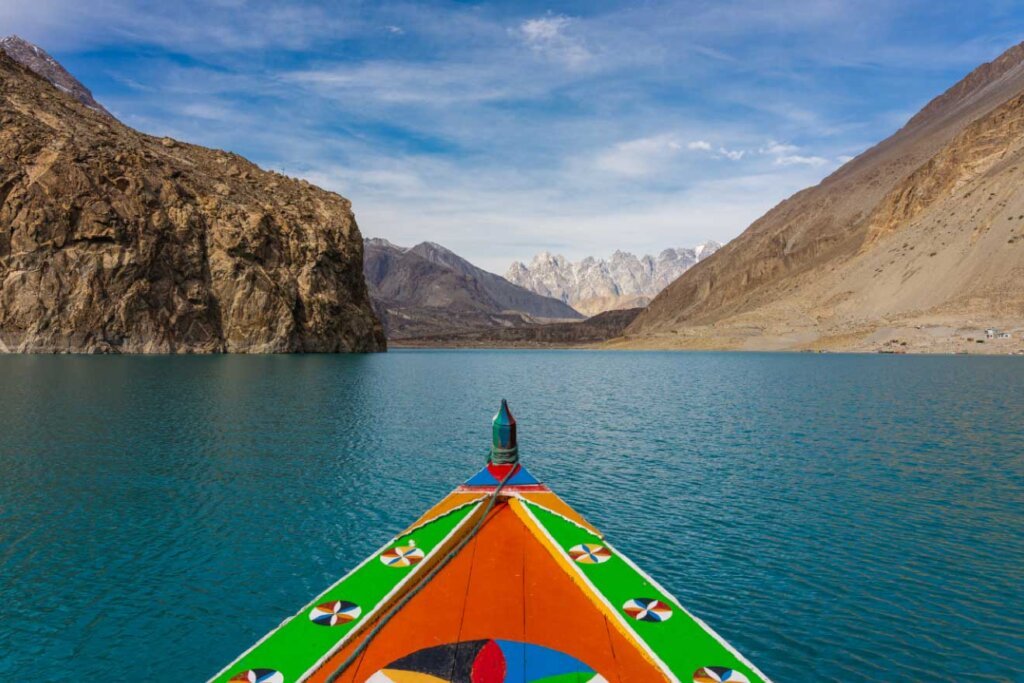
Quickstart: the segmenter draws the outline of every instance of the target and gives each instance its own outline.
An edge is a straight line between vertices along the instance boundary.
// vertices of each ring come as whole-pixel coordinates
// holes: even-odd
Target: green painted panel
[[[614,552],[607,561],[591,564],[573,563],[607,599],[644,643],[648,645],[679,679],[688,683],[697,669],[707,666],[729,667],[746,675],[752,683],[766,683],[764,679],[732,653],[699,623],[688,615],[674,599],[658,589],[639,572]],[[577,544],[606,545],[601,539],[562,517],[532,503],[526,502],[528,508],[566,553]],[[672,608],[672,614],[668,619],[658,622],[637,620],[627,614],[624,609],[626,602],[638,598],[661,600]]]
[[[341,581],[327,590],[248,653],[243,655],[222,673],[210,680],[218,682],[227,681],[238,672],[250,669],[271,669],[281,673],[285,683],[294,683],[348,633],[365,620],[371,612],[402,580],[423,567],[425,562],[405,567],[385,565],[376,553]],[[478,503],[457,509],[393,541],[385,549],[409,545],[411,541],[429,557],[434,549],[462,522],[478,507]],[[323,625],[313,622],[309,616],[313,608],[320,604],[339,600],[354,603],[359,607],[358,617],[348,622],[335,625]]]

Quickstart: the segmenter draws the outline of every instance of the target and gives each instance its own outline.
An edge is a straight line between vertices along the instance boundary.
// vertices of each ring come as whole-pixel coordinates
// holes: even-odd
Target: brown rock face
[[[45,51],[15,34],[0,39],[0,51],[6,52],[12,59],[39,75],[61,90],[68,93],[80,102],[91,109],[111,116],[107,110],[95,100],[90,90],[76,79],[58,62]]]
[[[992,63],[983,65],[926,106],[898,132],[850,162],[817,185],[783,201],[725,247],[678,278],[628,328],[625,335],[638,345],[669,347],[874,350],[880,341],[910,335],[910,350],[956,351],[962,329],[997,327],[1017,330],[1024,315],[1024,100],[1024,46],[1014,46]]]
[[[362,241],[348,200],[307,183],[262,170],[236,155],[141,134],[83,105],[0,53],[0,352],[251,353],[373,351],[385,349],[383,331],[371,308],[362,271]]]

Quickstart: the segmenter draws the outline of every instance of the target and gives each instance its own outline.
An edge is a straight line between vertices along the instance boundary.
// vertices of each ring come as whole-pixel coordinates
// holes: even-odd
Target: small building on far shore
[[[1012,338],[1012,334],[1008,332],[1001,331],[995,328],[989,328],[985,330],[986,337],[989,339],[1008,339]]]

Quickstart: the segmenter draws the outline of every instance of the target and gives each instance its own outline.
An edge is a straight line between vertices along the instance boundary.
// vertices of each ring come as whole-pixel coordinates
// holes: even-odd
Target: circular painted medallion
[[[489,639],[453,643],[421,649],[399,658],[367,679],[367,683],[387,683],[421,681],[435,683],[453,682],[466,683],[542,683],[548,681],[577,681],[589,683],[607,683],[606,679],[585,663],[568,654],[546,647],[524,642]]]
[[[660,622],[667,621],[672,615],[672,610],[670,606],[660,600],[647,598],[634,598],[626,602],[623,606],[623,610],[630,616],[637,620],[651,622]]]
[[[409,545],[397,546],[381,554],[380,559],[385,565],[396,567],[406,567],[417,564],[424,558],[425,554],[421,549],[416,547],[411,541]]]
[[[569,551],[570,557],[578,563],[583,564],[599,564],[608,561],[611,557],[611,553],[606,547],[596,544],[580,544],[572,547]]]
[[[228,681],[231,683],[284,683],[284,677],[280,672],[270,669],[251,669],[236,674]]]
[[[693,677],[693,683],[750,683],[748,677],[740,672],[727,667],[711,666],[701,668],[694,672]]]
[[[309,614],[309,619],[316,624],[328,626],[333,626],[347,623],[359,618],[362,609],[354,603],[339,600],[322,603],[313,608]]]

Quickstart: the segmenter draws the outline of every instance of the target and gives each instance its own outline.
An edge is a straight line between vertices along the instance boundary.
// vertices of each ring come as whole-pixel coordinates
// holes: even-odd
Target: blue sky
[[[734,237],[766,210],[896,130],[921,106],[976,66],[1024,39],[1024,5],[1014,2],[721,0],[717,2],[269,2],[258,0],[127,2],[116,0],[35,0],[0,3],[0,34],[17,33],[49,50],[124,122],[143,131],[235,151],[265,166],[310,180],[351,198],[363,233],[406,245],[433,240],[496,272],[543,249],[577,258],[622,249],[640,253]]]

